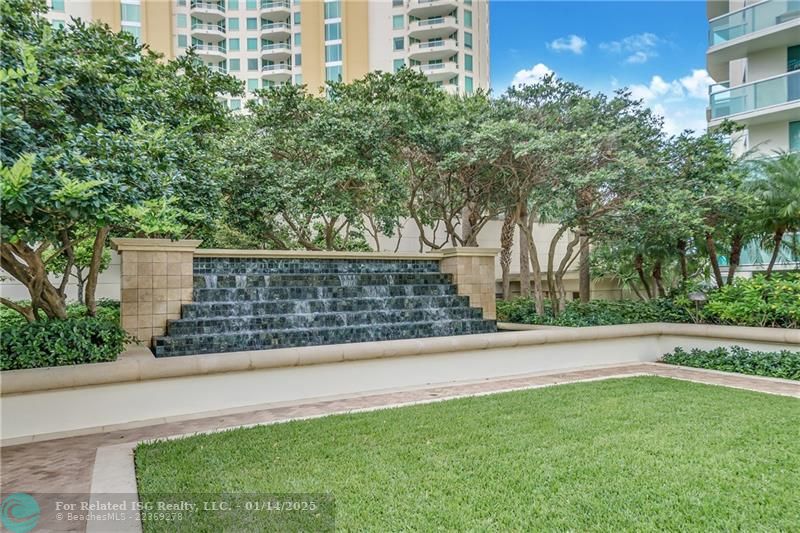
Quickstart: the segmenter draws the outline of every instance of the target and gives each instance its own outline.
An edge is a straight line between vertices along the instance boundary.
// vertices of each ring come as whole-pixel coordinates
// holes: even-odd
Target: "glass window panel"
[[[336,44],[334,45],[325,45],[325,62],[334,62],[342,60],[342,44]]]
[[[247,30],[257,30],[258,28],[258,19],[253,17],[248,17],[246,20],[246,26]]]
[[[335,0],[333,1],[325,2],[324,7],[324,18],[328,19],[341,18],[341,4],[339,0]]]
[[[398,50],[403,50],[405,47],[405,41],[404,37],[398,37],[393,39],[393,49],[397,51]]]
[[[240,59],[236,58],[229,59],[228,66],[228,67],[230,71],[234,71],[238,72],[240,69]]]
[[[239,51],[240,49],[240,39],[238,38],[232,38],[228,40],[228,50],[231,51]]]
[[[393,29],[396,30],[400,30],[404,28],[404,15],[394,15],[393,18]]]
[[[228,30],[234,31],[238,31],[240,27],[239,24],[239,18],[235,17],[228,19]]]
[[[341,23],[330,23],[325,25],[325,41],[337,40],[341,40]]]
[[[254,51],[258,50],[258,39],[256,38],[247,38],[247,50],[250,51]]]

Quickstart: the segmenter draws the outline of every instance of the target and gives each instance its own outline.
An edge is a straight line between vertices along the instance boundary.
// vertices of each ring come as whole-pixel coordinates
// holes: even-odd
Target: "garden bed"
[[[343,530],[477,530],[687,530],[792,529],[800,520],[795,496],[800,490],[800,444],[795,436],[800,419],[798,400],[648,376],[563,386],[244,429],[138,446],[135,458],[140,498],[147,503],[155,494],[276,493],[325,493],[335,499],[336,527]],[[180,524],[185,531],[235,529],[252,519],[252,513],[199,512]],[[176,523],[144,522],[144,531],[175,531]],[[285,514],[288,529],[295,515]]]

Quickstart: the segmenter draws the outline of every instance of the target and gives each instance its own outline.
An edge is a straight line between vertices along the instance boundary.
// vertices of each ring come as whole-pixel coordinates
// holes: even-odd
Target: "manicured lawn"
[[[136,452],[137,477],[143,502],[153,493],[330,493],[335,499],[337,530],[528,530],[627,531],[796,530],[800,519],[800,400],[654,377],[638,377],[561,386],[245,429],[139,446]],[[228,514],[206,512],[193,515],[185,530],[214,531],[258,520],[245,512]],[[145,523],[145,531],[175,531],[175,523]]]

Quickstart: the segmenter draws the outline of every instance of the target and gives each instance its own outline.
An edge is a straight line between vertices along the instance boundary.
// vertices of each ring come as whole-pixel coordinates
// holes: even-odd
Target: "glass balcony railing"
[[[720,88],[710,96],[710,113],[712,119],[717,119],[796,101],[800,101],[800,70],[774,77],[726,89]]]
[[[757,31],[800,18],[800,0],[767,0],[737,11],[710,20],[709,39],[709,46],[715,46]]]
[[[222,24],[207,23],[197,22],[193,22],[191,26],[192,31],[196,32],[217,33],[225,33],[227,28]]]
[[[261,10],[280,9],[290,9],[291,7],[289,2],[285,0],[262,0],[261,5]]]
[[[225,8],[224,4],[215,2],[207,2],[199,0],[193,0],[190,4],[191,9],[207,10],[214,11],[225,12]]]

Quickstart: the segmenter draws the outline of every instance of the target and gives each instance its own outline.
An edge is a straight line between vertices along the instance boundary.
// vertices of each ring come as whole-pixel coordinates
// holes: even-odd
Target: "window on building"
[[[405,60],[403,59],[395,59],[393,62],[393,68],[394,72],[396,72],[402,69],[405,65]]]
[[[51,24],[54,28],[59,29],[63,28],[67,25],[66,24],[64,20],[53,19]]]
[[[465,70],[469,72],[473,72],[473,56],[469,54],[465,54],[464,58],[464,62]]]
[[[342,44],[335,44],[333,45],[325,45],[325,62],[336,62],[342,60]]]
[[[236,72],[240,71],[240,59],[236,58],[233,58],[228,60],[228,70],[231,71]]]
[[[472,28],[472,11],[468,10],[464,10],[464,23],[465,27],[470,28]]]
[[[240,49],[240,39],[238,38],[232,38],[228,40],[228,50],[231,51],[239,51]]]
[[[796,45],[788,48],[787,51],[787,71],[792,72],[800,70],[800,45]]]
[[[396,30],[400,30],[404,28],[404,15],[394,15],[392,20],[393,22],[393,29]]]
[[[121,22],[141,22],[140,9],[140,4],[133,4],[121,3]]]
[[[326,1],[324,5],[324,17],[327,21],[327,19],[333,19],[341,17],[341,4],[340,0],[333,0],[331,1]]]
[[[302,55],[301,53],[298,53],[294,54],[294,66],[298,66],[296,67],[302,66]]]
[[[181,6],[186,6],[186,0],[177,0],[177,5],[183,7]]]
[[[177,14],[176,17],[176,24],[178,28],[187,28],[187,18],[185,14]]]
[[[293,40],[295,46],[301,46],[302,42],[301,32],[297,32],[299,33],[294,33]]]
[[[473,40],[472,33],[468,32],[464,32],[464,44],[465,48],[472,49],[473,45]]]
[[[258,0],[246,0],[246,9],[249,10],[253,10],[258,9]]]
[[[239,18],[235,17],[231,18],[229,18],[228,21],[227,29],[231,31],[237,31],[240,29],[239,22]]]
[[[258,58],[248,58],[247,61],[247,70],[250,71],[258,71],[259,69],[259,62]]]
[[[247,82],[247,88],[249,92],[253,92],[259,88],[259,79],[248,79]]]
[[[233,99],[229,100],[229,106],[230,110],[236,111],[241,109],[241,100],[239,99]]]
[[[800,152],[800,121],[789,123],[789,152]]]
[[[294,84],[297,85],[302,85],[303,81],[302,74],[295,74],[294,77]]]
[[[51,5],[51,9],[53,12],[57,12],[61,13],[65,12],[65,1],[63,0],[52,0]]]
[[[397,37],[393,39],[393,49],[396,51],[400,50],[404,50],[405,46],[405,41],[404,37]]]
[[[326,74],[326,81],[342,81],[342,68],[341,64],[336,66],[330,66],[325,68]]]
[[[247,50],[250,51],[254,51],[258,50],[258,39],[256,38],[247,38]]]
[[[122,24],[120,29],[124,32],[134,36],[138,42],[141,40],[141,26],[137,25],[130,25]]]
[[[472,3],[472,0],[464,0],[465,5],[470,5],[471,7]]]
[[[268,80],[264,79],[266,80],[262,80],[262,88],[267,88],[275,86],[275,84],[272,80]]]
[[[339,40],[341,39],[341,23],[331,23],[325,24],[324,33],[326,41]]]
[[[471,94],[475,91],[474,90],[473,78],[469,76],[465,76],[465,91],[467,94]]]
[[[258,19],[254,17],[248,17],[246,20],[246,29],[251,31],[253,30],[257,30],[258,28]]]
[[[293,20],[294,24],[301,24],[301,12],[299,11],[295,11],[293,14]]]
[[[393,0],[392,3],[393,7],[402,7],[403,5],[403,0]]]
[[[177,37],[177,43],[179,48],[186,48],[187,46],[187,36],[185,35],[179,34]]]

